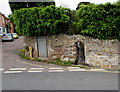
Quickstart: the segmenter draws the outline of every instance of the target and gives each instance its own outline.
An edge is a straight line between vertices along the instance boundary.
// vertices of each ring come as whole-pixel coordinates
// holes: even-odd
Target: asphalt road
[[[47,73],[30,73],[12,74],[3,74],[3,80],[2,82],[3,86],[3,90],[118,90],[118,74],[105,73],[89,72],[71,72],[53,73],[49,73],[45,72]]]

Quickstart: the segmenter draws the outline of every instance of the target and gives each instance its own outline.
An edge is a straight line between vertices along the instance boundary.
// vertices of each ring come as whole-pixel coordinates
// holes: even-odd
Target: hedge
[[[96,38],[103,39],[120,39],[120,5],[116,4],[113,4],[108,3],[104,4],[96,5],[89,6],[91,5],[81,5],[79,9],[76,12],[76,17],[79,19],[77,20],[79,21],[75,22],[77,30],[77,34],[81,34],[89,36]]]
[[[80,5],[79,9],[76,12],[75,18],[74,15],[75,11],[71,11],[68,9],[67,9],[60,7],[56,7],[53,5],[42,8],[41,7],[27,8],[20,9],[15,11],[12,15],[16,30],[19,34],[24,35],[29,35],[27,36],[34,35],[45,35],[64,34],[81,34],[87,36],[94,37],[92,38],[107,39],[120,39],[120,4],[115,4],[105,3],[107,4],[93,5]]]
[[[64,8],[60,7],[56,7],[53,5],[49,6],[48,6],[44,8],[39,7],[38,9],[38,7],[30,8],[25,8],[17,10],[14,12],[13,17],[14,22],[16,30],[17,30],[17,32],[23,35],[33,36],[34,35],[44,35],[59,34],[63,34],[61,33],[67,34],[68,30],[68,28],[67,27],[70,19],[68,15],[66,15],[66,12]]]

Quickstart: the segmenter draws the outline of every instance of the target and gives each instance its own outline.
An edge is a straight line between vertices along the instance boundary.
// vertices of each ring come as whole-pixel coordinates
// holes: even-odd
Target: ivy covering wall
[[[115,4],[105,3],[107,4],[93,5],[81,5],[77,11],[76,10],[76,15],[78,19],[78,21],[76,23],[77,33],[78,33],[89,36],[96,38],[103,39],[120,39],[120,5],[116,4]]]
[[[64,8],[60,7],[56,7],[53,5],[49,6],[48,6],[44,8],[39,7],[38,9],[38,7],[30,8],[26,8],[20,9],[15,11],[13,15],[13,19],[16,27],[15,27],[18,33],[22,34],[23,35],[29,35],[27,36],[33,35],[31,36],[36,35],[47,35],[56,34],[67,33],[68,29],[67,27],[69,22],[69,18],[70,19],[68,15],[66,15],[66,12]]]

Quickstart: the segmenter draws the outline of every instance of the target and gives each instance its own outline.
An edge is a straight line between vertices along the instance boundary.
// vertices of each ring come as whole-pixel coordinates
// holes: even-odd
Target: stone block
[[[76,57],[76,55],[72,56],[68,56],[70,55],[64,57],[66,58],[70,58],[75,59]]]
[[[69,59],[69,61],[74,62],[75,62],[75,59]]]
[[[52,59],[56,59],[58,57],[56,56],[52,56]]]
[[[86,63],[90,64],[92,66],[100,66],[103,61],[104,60],[98,57],[99,56],[95,56],[91,55],[93,56],[88,56],[86,59]]]
[[[108,69],[111,68],[111,65],[101,65],[101,69],[102,68]]]
[[[78,54],[76,52],[72,52],[73,56],[74,55]]]
[[[114,69],[118,69],[119,68],[118,65],[111,65],[111,68]]]
[[[69,61],[69,58],[63,58],[65,59],[61,59],[64,61]]]
[[[94,64],[96,66],[100,66],[101,64],[101,62],[97,61],[95,61]]]

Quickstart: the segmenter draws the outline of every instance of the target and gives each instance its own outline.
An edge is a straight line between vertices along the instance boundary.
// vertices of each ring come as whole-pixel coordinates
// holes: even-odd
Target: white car
[[[10,33],[6,33],[8,34],[3,34],[2,38],[2,42],[5,41],[14,41],[13,35]]]

